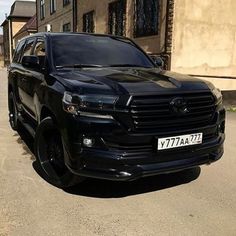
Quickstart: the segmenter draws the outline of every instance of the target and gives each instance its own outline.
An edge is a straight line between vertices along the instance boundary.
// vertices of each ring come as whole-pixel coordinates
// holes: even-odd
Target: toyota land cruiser
[[[19,42],[14,55],[13,61],[9,68],[9,81],[8,85],[9,103],[9,118],[12,129],[18,130],[20,124],[24,126],[34,138],[36,159],[46,178],[51,184],[61,187],[67,187],[75,184],[86,177],[123,181],[128,181],[147,176],[177,171],[217,161],[223,154],[223,149],[225,125],[225,111],[222,105],[222,97],[221,92],[208,82],[191,77],[163,70],[137,45],[131,40],[127,38],[109,35],[70,33],[40,33],[26,38]]]

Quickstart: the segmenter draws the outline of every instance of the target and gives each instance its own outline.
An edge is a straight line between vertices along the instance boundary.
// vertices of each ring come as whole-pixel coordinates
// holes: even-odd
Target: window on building
[[[67,23],[63,25],[63,32],[71,32],[71,23]]]
[[[63,0],[63,6],[65,6],[69,4],[70,4],[70,0]]]
[[[147,36],[156,35],[158,34],[158,29],[159,9],[159,0],[136,0],[135,9],[135,29],[134,36],[137,37]]]
[[[123,36],[125,35],[126,27],[126,0],[119,0],[109,4],[109,20],[108,24],[109,30],[109,34],[120,35],[118,36]]]
[[[40,18],[42,21],[45,17],[45,0],[40,0]]]
[[[50,0],[50,13],[53,14],[56,10],[56,0]]]
[[[92,33],[96,32],[95,31],[94,16],[94,11],[90,11],[92,12],[89,12],[83,15],[83,32]]]

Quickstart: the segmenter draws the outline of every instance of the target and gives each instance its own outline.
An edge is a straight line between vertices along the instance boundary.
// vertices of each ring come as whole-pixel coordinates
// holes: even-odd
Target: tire
[[[65,164],[64,159],[64,151],[62,143],[61,135],[59,130],[51,117],[46,117],[48,118],[43,119],[38,127],[36,131],[34,146],[36,158],[37,163],[41,170],[44,179],[51,184],[57,187],[61,188],[65,188],[70,187],[77,184],[83,180],[83,178],[73,174],[69,170]]]
[[[18,131],[19,129],[18,111],[17,109],[15,97],[12,91],[11,91],[8,96],[8,100],[9,114],[9,120],[11,128],[15,131]]]

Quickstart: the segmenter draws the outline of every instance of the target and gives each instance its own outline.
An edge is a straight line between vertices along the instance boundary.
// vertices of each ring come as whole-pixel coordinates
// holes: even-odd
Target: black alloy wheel
[[[58,187],[63,188],[69,187],[75,185],[83,180],[82,178],[71,173],[65,164],[64,159],[64,150],[61,135],[59,130],[51,117],[48,117],[41,121],[41,122],[37,129],[35,139],[35,151],[36,159],[43,173],[45,179],[50,183]]]

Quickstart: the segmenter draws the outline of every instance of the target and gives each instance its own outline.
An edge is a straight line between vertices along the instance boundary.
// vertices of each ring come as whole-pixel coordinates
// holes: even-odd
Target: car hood
[[[88,69],[77,69],[63,70],[56,72],[55,77],[73,92],[86,93],[113,94],[128,94],[132,95],[139,94],[150,94],[188,91],[199,90],[210,90],[206,82],[189,76],[168,71],[162,71],[157,68],[109,68],[90,68]]]

